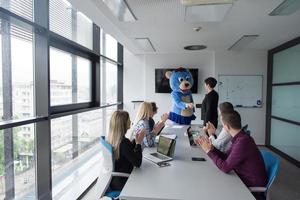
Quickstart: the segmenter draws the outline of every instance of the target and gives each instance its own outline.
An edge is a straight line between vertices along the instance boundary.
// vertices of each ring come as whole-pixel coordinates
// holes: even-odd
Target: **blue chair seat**
[[[105,196],[109,197],[113,199],[118,198],[121,192],[122,191],[111,190],[107,192],[106,191]]]

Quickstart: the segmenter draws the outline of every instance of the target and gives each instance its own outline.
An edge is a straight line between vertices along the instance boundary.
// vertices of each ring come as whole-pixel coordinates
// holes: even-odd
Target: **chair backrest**
[[[250,136],[251,134],[251,132],[248,128],[248,124],[246,124],[246,125],[242,127],[242,130],[247,134]]]
[[[267,189],[267,191],[273,182],[277,174],[279,167],[279,160],[275,155],[268,151],[261,150],[260,152],[261,152],[264,162],[266,170],[268,177],[268,183],[266,187]]]
[[[114,165],[113,160],[113,149],[111,145],[103,138],[101,136],[100,141],[98,147],[99,145],[99,152],[98,156],[100,165],[98,178],[97,182],[95,186],[95,197],[99,198],[103,197],[109,186],[112,176],[113,169]]]

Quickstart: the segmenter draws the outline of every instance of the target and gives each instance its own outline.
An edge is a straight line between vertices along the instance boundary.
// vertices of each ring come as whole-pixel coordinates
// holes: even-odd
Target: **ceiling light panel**
[[[130,22],[131,21],[136,21],[137,19],[126,1],[127,0],[102,0],[111,11],[116,18],[120,21]]]
[[[185,14],[185,21],[190,23],[205,22],[219,22],[223,21],[228,12],[231,10],[233,4],[221,4],[219,5],[206,5],[190,6],[186,7]]]
[[[228,50],[241,50],[243,49],[256,39],[260,36],[258,35],[245,35],[243,36],[232,45]]]
[[[181,0],[181,3],[184,5],[188,6],[201,5],[205,5],[220,4],[233,4],[234,0]]]
[[[268,15],[273,16],[283,16],[292,14],[298,10],[300,9],[300,0],[285,0]]]
[[[139,47],[145,52],[155,52],[156,50],[151,42],[149,38],[135,38],[135,40]]]

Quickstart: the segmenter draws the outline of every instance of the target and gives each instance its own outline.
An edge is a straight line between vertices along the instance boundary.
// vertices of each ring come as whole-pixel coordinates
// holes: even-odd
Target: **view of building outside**
[[[62,173],[65,177],[72,172],[68,169],[72,164],[73,157],[74,131],[77,131],[77,147],[76,151],[80,157],[92,149],[101,135],[106,135],[111,114],[118,108],[112,107],[65,117],[58,118],[51,121],[51,139],[52,155],[53,183],[59,178],[61,179]],[[32,41],[27,41],[12,37],[12,71],[12,97],[13,119],[24,118],[34,116],[34,93],[33,70],[33,56]],[[21,126],[13,129],[14,147],[14,164],[16,197],[20,198],[27,197],[34,197],[35,193],[35,162],[34,158],[35,153],[34,144],[35,135],[34,124]],[[51,49],[50,58],[50,66],[58,66],[50,69],[51,76],[50,87],[51,105],[60,105],[72,103],[72,93],[74,96],[74,90],[72,90],[72,58],[71,54]],[[91,86],[91,65],[89,61],[83,58],[77,57],[77,92],[78,102],[87,102],[91,100],[90,88]],[[109,68],[106,72],[105,76],[111,78],[106,85],[107,96],[110,102],[116,102],[117,88],[117,66],[110,64]],[[3,129],[0,132],[0,199],[3,199],[5,195],[5,185],[4,170],[5,166],[4,159],[4,138]],[[3,117],[3,95],[2,78],[2,67],[0,67],[0,113]],[[0,52],[0,63],[2,64],[1,54]],[[93,156],[96,154],[88,154],[88,156]],[[106,114],[103,117],[104,109]],[[55,176],[60,174],[60,177]]]
[[[25,119],[35,117],[35,99],[34,92],[39,83],[34,83],[34,34],[30,31],[21,28],[0,19],[0,122],[11,120]],[[51,121],[52,183],[54,196],[68,186],[67,178],[83,164],[96,155],[95,146],[100,136],[107,136],[110,118],[113,112],[117,109],[117,105],[105,108],[53,119]],[[35,124],[28,124],[22,126],[0,130],[0,199],[5,199],[5,192],[14,188],[5,188],[5,183],[7,179],[14,182],[15,199],[36,199],[36,162],[35,135],[44,133],[35,133]],[[91,82],[92,64],[89,60],[58,49],[50,47],[49,61],[50,65],[50,106],[61,106],[69,104],[91,102],[92,80]],[[50,11],[49,16],[50,30],[86,47],[92,49],[93,22],[83,14],[75,9],[65,0],[49,0]],[[116,63],[103,60],[101,64],[101,87],[101,103],[117,103],[117,71],[118,67]],[[16,0],[0,0],[0,6],[5,8],[20,16],[33,21],[33,0],[20,1]],[[101,30],[101,35],[105,38],[105,42],[101,41],[101,51],[106,56],[116,61],[118,43],[114,38]],[[13,160],[7,161],[6,151],[13,151]],[[13,166],[13,173],[11,177],[5,175],[9,166]],[[9,134],[12,135],[12,144],[8,143]],[[63,187],[56,187],[56,185],[63,185]],[[19,7],[27,9],[20,10]]]

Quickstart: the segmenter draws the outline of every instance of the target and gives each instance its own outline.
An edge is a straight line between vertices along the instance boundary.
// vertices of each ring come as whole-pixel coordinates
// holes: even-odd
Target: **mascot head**
[[[185,93],[190,92],[191,87],[192,87],[194,82],[193,78],[191,74],[187,69],[180,67],[172,71],[167,71],[165,74],[166,76],[169,80],[170,86],[173,91],[181,92]]]

